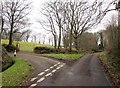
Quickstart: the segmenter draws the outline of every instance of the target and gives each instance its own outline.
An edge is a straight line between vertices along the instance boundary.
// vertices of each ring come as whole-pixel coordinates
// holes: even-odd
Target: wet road
[[[44,57],[31,55],[27,54],[18,54],[18,57],[26,58],[26,60],[30,61],[33,65],[35,67],[34,71],[35,70],[33,75],[31,79],[30,79],[26,85],[27,86],[30,88],[41,86],[112,86],[112,85],[108,78],[103,71],[100,64],[99,58],[95,55],[90,54],[83,57],[77,61],[72,65],[70,66],[66,63],[61,61],[48,58]]]

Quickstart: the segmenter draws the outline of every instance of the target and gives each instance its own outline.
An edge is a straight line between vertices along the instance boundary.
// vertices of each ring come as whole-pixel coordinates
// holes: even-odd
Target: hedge
[[[6,50],[8,52],[14,52],[16,50],[18,53],[19,49],[19,48],[13,45],[4,44],[2,45]]]
[[[64,53],[69,53],[69,50],[63,49],[57,49],[45,47],[35,47],[34,49],[34,53],[39,54],[48,54],[55,53],[55,54],[59,53],[66,54]],[[77,51],[73,50],[72,49],[72,53],[77,53]]]

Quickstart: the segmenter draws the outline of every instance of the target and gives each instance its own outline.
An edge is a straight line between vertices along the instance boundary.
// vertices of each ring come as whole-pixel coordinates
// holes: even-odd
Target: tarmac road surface
[[[26,60],[30,61],[33,65],[35,67],[34,71],[35,70],[33,75],[31,79],[30,77],[30,81],[29,79],[27,84],[26,82],[26,86],[30,86],[28,87],[31,88],[41,86],[112,86],[112,84],[107,76],[106,76],[101,67],[99,59],[97,56],[92,54],[86,55],[80,59],[75,62],[74,64],[70,65],[67,63],[61,60],[57,60],[45,57],[38,56],[26,54],[21,53],[20,55],[20,53],[16,55],[19,57],[26,58]],[[71,61],[70,63],[72,63]]]

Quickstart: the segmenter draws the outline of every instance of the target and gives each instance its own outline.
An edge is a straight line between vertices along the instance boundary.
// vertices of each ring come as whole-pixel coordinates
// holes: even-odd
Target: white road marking
[[[53,67],[54,66],[49,67],[52,69]]]
[[[65,65],[60,65],[60,67],[63,67]]]
[[[39,79],[37,82],[41,82],[46,78],[42,77],[44,78]]]
[[[50,67],[51,69],[55,67],[57,67],[55,66],[59,65],[56,69],[52,70],[52,72],[45,75],[46,77],[51,76],[52,76],[52,73],[56,72],[56,71],[65,65],[65,64],[58,65],[61,63],[60,62],[56,64],[55,65]],[[45,72],[42,72],[37,75],[40,76],[44,74],[46,74],[44,73],[50,70],[50,69],[46,69]],[[46,79],[43,77],[41,78],[36,82],[39,83],[37,82],[41,82]],[[36,84],[32,84],[29,88],[32,88],[36,86],[38,84],[34,83]],[[33,81],[37,79],[39,77],[35,77],[30,80]]]
[[[54,67],[55,67],[59,64],[55,64]]]
[[[45,72],[49,71],[51,69],[46,69]]]
[[[51,76],[52,76],[52,73],[49,73],[45,75],[46,77]]]
[[[46,72],[41,72],[41,73],[37,75],[40,76],[44,74]]]
[[[52,73],[56,72],[58,70],[53,70]]]
[[[39,77],[35,77],[30,80],[31,81],[33,81],[37,79]]]
[[[28,88],[32,88],[36,86],[38,84],[33,84]]]
[[[65,65],[65,63],[62,64]]]
[[[62,67],[58,67],[56,68],[57,70],[61,68]]]
[[[59,65],[60,63],[61,62],[56,63]]]

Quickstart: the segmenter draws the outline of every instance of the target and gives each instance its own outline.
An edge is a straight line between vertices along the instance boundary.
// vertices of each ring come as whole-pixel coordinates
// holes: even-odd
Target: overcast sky
[[[31,9],[32,11],[30,13],[30,23],[32,23],[32,25],[30,27],[31,30],[35,30],[32,32],[38,33],[39,32],[44,33],[45,31],[42,27],[37,21],[40,19],[41,19],[42,15],[41,16],[40,11],[42,7],[45,2],[50,1],[48,0],[32,0],[33,4],[32,2],[32,8]]]
[[[52,1],[50,0],[30,0],[33,2],[32,5],[31,11],[29,16],[30,18],[30,23],[32,23],[30,27],[28,28],[32,30],[34,34],[39,33],[46,34],[47,33],[37,21],[37,20],[42,18],[42,15],[40,15],[40,11],[42,7],[45,2]],[[94,32],[96,32],[100,30],[105,29],[105,27],[108,23],[108,21],[112,16],[113,15],[114,15],[118,12],[114,11],[112,11],[108,13],[103,20],[98,26],[98,27],[91,30],[89,31]],[[107,3],[111,1],[112,0],[103,0],[107,2]],[[92,1],[94,0],[90,0],[88,1]],[[111,8],[115,8],[113,7],[115,6],[111,7]]]
[[[30,25],[30,29],[31,29],[38,33],[39,32],[43,32],[44,34],[44,30],[41,26],[37,21],[39,18],[40,20],[42,16],[40,14],[40,10],[45,2],[52,1],[50,0],[32,0],[33,4],[32,3],[33,6],[31,10],[30,19],[30,23],[32,23],[31,27]],[[112,16],[113,15],[117,13],[116,11],[112,11],[108,13],[105,17],[105,19],[100,23],[102,24],[99,24],[97,28],[94,30],[91,31],[95,31],[95,32],[102,29],[105,29],[105,25],[106,25],[108,21]],[[112,1],[110,0],[105,0],[108,1]],[[93,0],[88,0],[91,1]],[[113,6],[112,8],[114,8]]]

